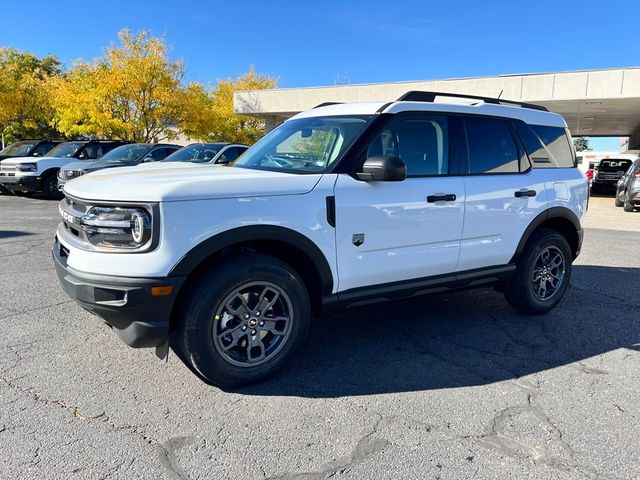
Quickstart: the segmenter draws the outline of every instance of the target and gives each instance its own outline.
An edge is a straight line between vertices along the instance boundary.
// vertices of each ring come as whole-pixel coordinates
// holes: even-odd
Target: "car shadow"
[[[278,395],[322,398],[391,393],[481,385],[511,379],[573,363],[584,371],[589,370],[576,362],[620,348],[638,350],[640,343],[639,301],[615,296],[615,285],[638,281],[640,269],[591,266],[574,266],[571,288],[561,303],[549,314],[532,316],[520,314],[508,305],[500,293],[492,289],[473,290],[429,296],[419,300],[353,310],[343,314],[319,319],[314,323],[307,342],[284,372],[271,380],[235,391],[249,395]],[[607,291],[598,293],[598,285],[609,284]]]
[[[33,235],[33,233],[21,231],[11,230],[0,230],[0,239],[4,239],[9,238]]]

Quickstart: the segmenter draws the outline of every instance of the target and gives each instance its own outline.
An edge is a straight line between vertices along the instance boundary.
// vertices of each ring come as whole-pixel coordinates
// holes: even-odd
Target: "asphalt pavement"
[[[58,220],[56,201],[0,196],[0,478],[89,479],[255,479],[272,478],[295,479],[565,479],[588,478],[633,479],[640,478],[640,293],[640,213],[626,213],[614,207],[612,198],[592,198],[582,253],[574,267],[571,289],[556,310],[544,316],[520,316],[492,288],[431,296],[421,300],[354,311],[317,320],[304,349],[278,378],[237,392],[225,392],[200,382],[173,354],[165,364],[150,350],[129,349],[97,319],[74,304],[59,287],[49,252]]]

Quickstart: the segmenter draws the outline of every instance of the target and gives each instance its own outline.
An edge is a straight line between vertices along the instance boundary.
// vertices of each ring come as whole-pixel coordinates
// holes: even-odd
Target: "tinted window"
[[[375,137],[368,148],[367,157],[383,155],[388,156],[396,156],[403,160],[407,167],[407,176],[447,175],[449,168],[449,124],[447,116],[433,115],[397,115],[386,125],[382,132]]]
[[[531,128],[546,147],[550,156],[547,162],[538,163],[532,158],[534,167],[543,168],[574,167],[574,160],[573,151],[568,137],[564,128],[560,127],[555,127],[531,125]]]
[[[175,151],[177,149],[167,148],[158,148],[153,150],[150,154],[154,161],[158,161],[162,160]]]
[[[78,158],[85,159],[96,159],[102,154],[102,150],[101,145],[95,144],[89,144],[84,147],[84,149],[78,154]]]
[[[519,173],[519,153],[506,121],[498,119],[475,117],[469,117],[464,119],[469,153],[469,173],[473,174],[492,173]]]
[[[36,148],[34,153],[35,153],[39,156],[43,156],[52,149],[55,144],[51,142],[41,142]]]
[[[237,159],[247,148],[241,147],[229,147],[222,153],[218,160],[218,163],[225,163],[225,162],[229,163]]]

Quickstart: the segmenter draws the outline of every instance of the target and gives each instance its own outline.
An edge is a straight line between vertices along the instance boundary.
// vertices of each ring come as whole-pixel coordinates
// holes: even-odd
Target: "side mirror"
[[[365,181],[402,181],[406,179],[407,173],[406,165],[399,157],[389,156],[376,156],[367,158],[362,167],[360,172],[355,173],[358,179]]]
[[[40,155],[40,153],[36,152],[34,152],[32,156],[35,157],[39,157]]]
[[[215,163],[218,165],[227,165],[230,163],[226,156],[224,154],[220,156],[220,157]]]
[[[154,161],[154,158],[151,156],[147,156],[143,158],[142,163],[149,163]]]

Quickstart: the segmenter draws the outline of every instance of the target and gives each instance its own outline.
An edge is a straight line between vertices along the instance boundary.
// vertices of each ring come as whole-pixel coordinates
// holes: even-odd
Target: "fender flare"
[[[580,245],[582,237],[582,228],[579,219],[573,211],[566,207],[553,207],[544,211],[534,218],[524,232],[510,263],[514,263],[522,253],[529,239],[535,230],[546,221],[556,218],[567,220],[574,226],[579,241],[576,252],[576,257],[580,250]]]
[[[186,276],[195,270],[197,266],[214,254],[228,247],[252,241],[275,241],[290,245],[305,255],[312,263],[319,275],[321,283],[323,295],[331,294],[333,289],[333,275],[326,257],[315,243],[303,234],[286,227],[270,225],[252,225],[235,228],[210,237],[194,247],[178,261],[170,271],[169,276]]]

